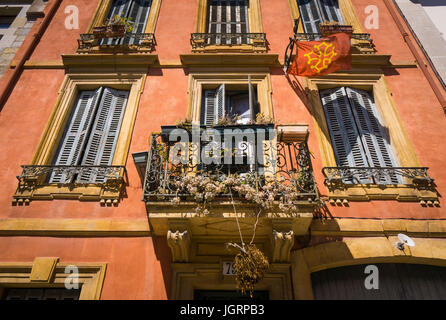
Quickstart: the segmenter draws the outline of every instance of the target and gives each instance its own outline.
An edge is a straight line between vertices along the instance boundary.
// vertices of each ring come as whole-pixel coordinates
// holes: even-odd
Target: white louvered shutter
[[[392,150],[389,143],[389,137],[384,126],[375,104],[373,96],[368,92],[353,88],[346,88],[350,102],[363,143],[370,166],[375,167],[396,167],[396,161]],[[384,184],[396,184],[401,183],[400,179],[394,174],[387,177],[382,177],[375,183]]]
[[[319,24],[323,22],[321,14],[319,10],[318,5],[316,0],[297,0],[300,13],[301,21],[302,21],[305,33],[320,33]]]
[[[132,33],[134,34],[138,33],[139,34],[144,33],[146,26],[150,9],[151,8],[152,0],[133,0],[127,17],[132,19],[133,25],[133,29]],[[135,38],[129,38],[124,40],[124,44],[135,44]]]
[[[216,106],[215,110],[216,114],[216,118],[215,122],[217,122],[217,121],[225,116],[226,102],[226,93],[225,84],[223,84],[216,90],[215,101],[215,106]]]
[[[55,158],[54,165],[61,165],[72,166],[79,165],[81,154],[85,146],[98,104],[99,97],[102,91],[102,87],[94,91],[80,91],[74,110],[68,123],[57,154]],[[68,183],[69,177],[65,174],[53,173],[49,179],[49,183]]]
[[[361,142],[360,136],[355,124],[354,117],[351,110],[345,88],[343,87],[334,89],[324,90],[320,92],[323,107],[330,133],[333,148],[338,166],[341,167],[368,167],[367,157]],[[371,180],[363,176],[355,176],[343,182],[350,183],[371,183]]]
[[[129,92],[127,91],[105,88],[99,105],[97,114],[83,158],[82,165],[96,165],[109,166],[112,164],[113,156],[120,130],[122,120],[127,102]],[[91,172],[78,176],[78,182],[99,183],[106,181],[104,175],[97,175]]]
[[[305,33],[320,33],[319,24],[325,21],[331,22],[336,21],[343,25],[343,20],[339,5],[337,0],[297,0],[301,18],[303,25]]]
[[[338,24],[342,24],[344,23],[342,15],[339,7],[338,0],[319,0],[318,3],[321,13],[323,20],[331,22],[335,21],[340,23]]]
[[[209,126],[213,125],[216,121],[215,120],[216,111],[215,110],[216,107],[215,102],[215,96],[216,92],[213,90],[206,90],[204,94],[204,113],[202,113],[202,124]]]

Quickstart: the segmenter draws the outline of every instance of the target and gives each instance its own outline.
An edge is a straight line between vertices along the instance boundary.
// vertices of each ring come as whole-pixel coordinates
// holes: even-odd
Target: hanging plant
[[[236,274],[236,280],[238,289],[239,289],[243,295],[249,293],[250,297],[253,298],[253,292],[256,284],[260,282],[264,277],[265,273],[269,268],[269,263],[263,252],[258,249],[254,244],[244,245],[240,246],[236,244],[227,244],[237,248],[240,252],[235,256],[234,267]]]

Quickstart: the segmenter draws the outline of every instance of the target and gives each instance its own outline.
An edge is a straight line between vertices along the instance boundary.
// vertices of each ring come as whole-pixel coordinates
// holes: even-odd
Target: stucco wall
[[[188,97],[188,68],[152,68],[149,72],[141,98],[127,161],[128,185],[126,189],[127,197],[123,198],[118,207],[101,207],[98,202],[82,202],[71,200],[35,201],[28,206],[11,206],[11,199],[17,187],[16,176],[20,174],[22,165],[30,163],[50,114],[54,107],[65,74],[65,70],[45,69],[25,69],[0,115],[0,219],[13,218],[57,218],[88,219],[92,218],[145,219],[147,215],[142,198],[141,183],[131,156],[133,152],[147,151],[150,132],[159,131],[161,125],[173,124],[186,116]],[[130,238],[55,238],[5,237],[0,239],[0,261],[31,261],[36,256],[58,256],[64,261],[105,262],[109,264],[104,287],[103,298],[166,298],[170,287],[169,274],[159,260],[170,259],[168,246],[164,243],[159,249],[161,259],[155,254],[152,237]],[[446,172],[443,167],[446,151],[445,139],[446,131],[445,118],[441,107],[421,71],[416,68],[406,69],[386,70],[386,77],[394,102],[421,164],[430,168],[430,174],[435,180],[440,194],[446,194]],[[63,0],[54,19],[29,60],[34,63],[62,60],[60,55],[76,53],[78,34],[86,30],[98,1],[86,0]],[[303,80],[296,88],[291,85],[280,68],[272,68],[271,74],[274,115],[277,123],[305,123],[310,125],[309,149],[314,153],[313,164],[318,185],[322,195],[328,194],[323,182],[321,153],[316,137],[311,108],[299,86],[304,87]],[[197,0],[163,0],[155,33],[158,44],[156,51],[161,62],[179,61],[179,54],[190,53],[189,38],[195,27]],[[350,202],[349,207],[329,206],[330,215],[340,217],[375,218],[446,219],[445,206],[423,208],[419,204],[380,200],[368,202]],[[372,3],[379,7],[381,30],[365,30],[370,32],[379,54],[392,54],[392,60],[414,60],[397,29],[382,0],[352,0],[361,21],[365,19],[364,7]],[[263,23],[271,53],[279,54],[281,59],[292,32],[292,20],[287,0],[275,0],[272,6],[270,0],[261,0]],[[75,4],[80,8],[80,30],[67,30],[63,28],[65,16],[64,7]]]

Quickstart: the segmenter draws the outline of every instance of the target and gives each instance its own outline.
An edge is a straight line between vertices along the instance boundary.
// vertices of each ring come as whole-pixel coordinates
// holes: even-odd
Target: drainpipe
[[[441,90],[428,70],[422,57],[417,50],[411,39],[409,34],[405,30],[403,25],[399,19],[396,11],[394,7],[395,3],[391,4],[390,0],[383,0],[385,4],[397,26],[404,40],[408,46],[410,50],[414,56],[420,68],[430,85],[442,107],[446,116],[446,101]]]
[[[1,111],[18,80],[23,69],[25,63],[31,56],[38,44],[41,38],[54,16],[56,12],[62,1],[63,0],[53,0],[50,8],[48,12],[42,22],[37,32],[33,35],[33,39],[26,48],[25,52],[20,59],[12,74],[9,77],[3,91],[1,92],[0,99],[0,111]]]

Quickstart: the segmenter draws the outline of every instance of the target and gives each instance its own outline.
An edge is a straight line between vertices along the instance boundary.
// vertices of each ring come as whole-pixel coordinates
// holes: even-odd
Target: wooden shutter
[[[217,123],[219,119],[223,117],[225,114],[226,99],[225,84],[223,84],[216,90],[206,90],[204,98],[204,115],[202,112],[203,119],[202,123],[209,126]]]
[[[127,17],[132,19],[133,23],[133,29],[132,33],[135,34],[137,33],[140,34],[145,32],[145,30],[152,1],[153,0],[133,0]],[[135,38],[129,38],[124,40],[124,44],[135,44]]]
[[[215,90],[207,90],[205,91],[204,102],[204,113],[202,113],[202,124],[209,126],[213,125],[215,122],[215,116],[216,112],[215,111]]]
[[[249,33],[248,22],[248,7],[247,0],[210,0],[208,7],[208,33],[217,34],[209,40],[208,44],[238,44],[247,43],[247,38],[243,37],[231,38],[219,35],[218,34],[222,34]]]
[[[83,158],[82,165],[96,165],[111,166],[114,152],[118,138],[122,120],[128,97],[128,91],[118,90],[109,88],[105,88],[99,105],[97,114]],[[101,174],[97,175],[91,172],[78,176],[78,182],[100,183],[105,181],[105,176]]]
[[[320,10],[322,14],[323,20],[331,22],[336,21],[342,24],[344,23],[341,12],[339,7],[338,0],[319,0],[318,2]]]
[[[215,101],[216,118],[215,122],[217,122],[217,121],[225,116],[226,100],[226,93],[225,84],[223,84],[216,90]]]
[[[346,88],[347,92],[356,121],[370,166],[375,167],[397,167],[396,162],[389,143],[389,137],[384,126],[377,109],[372,95],[365,91],[353,88]],[[375,183],[384,184],[396,184],[401,182],[395,174],[388,177],[382,177]]]
[[[367,157],[361,142],[360,136],[355,124],[354,117],[350,108],[345,87],[326,90],[320,92],[322,102],[326,118],[337,163],[339,167],[368,167]],[[371,183],[371,180],[363,176],[352,177],[346,180],[347,183]]]
[[[325,21],[331,22],[336,21],[343,25],[343,20],[341,12],[339,8],[338,0],[297,0],[299,8],[304,29],[305,33],[320,33],[319,24]]]
[[[88,134],[91,127],[98,103],[99,97],[102,91],[102,87],[94,91],[80,91],[74,110],[67,126],[54,162],[55,165],[61,165],[74,166],[80,164],[81,153],[85,145],[88,138]],[[66,174],[57,174],[53,173],[49,179],[49,183],[66,183],[71,182]]]
[[[305,33],[320,33],[319,25],[323,20],[317,2],[319,1],[311,0],[297,0],[301,18],[303,25]]]

